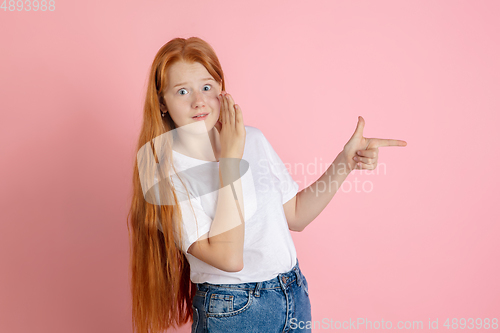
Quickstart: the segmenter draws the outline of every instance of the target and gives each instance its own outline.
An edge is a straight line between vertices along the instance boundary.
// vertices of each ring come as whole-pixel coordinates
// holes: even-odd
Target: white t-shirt
[[[290,270],[296,263],[296,250],[288,226],[282,205],[297,195],[299,186],[293,179],[277,154],[259,129],[251,126],[245,126],[246,136],[243,159],[249,163],[249,170],[241,177],[245,218],[245,232],[243,258],[244,268],[237,272],[227,272],[214,267],[187,253],[187,249],[202,235],[210,231],[211,224],[214,217],[217,205],[218,193],[215,189],[219,188],[219,162],[212,162],[196,159],[173,150],[174,166],[187,187],[191,201],[187,200],[179,202],[182,213],[183,239],[182,250],[185,254],[190,265],[191,281],[195,283],[231,284],[236,283],[265,281]],[[172,175],[171,178],[177,193],[186,191],[178,179],[179,175]],[[182,171],[191,169],[188,176],[183,176]],[[196,224],[194,213],[197,219]]]

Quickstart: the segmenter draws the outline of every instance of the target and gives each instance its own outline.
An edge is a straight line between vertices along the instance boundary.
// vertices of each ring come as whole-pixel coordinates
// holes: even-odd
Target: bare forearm
[[[349,174],[350,170],[342,151],[337,156],[328,169],[324,172],[322,176],[312,184],[298,193],[296,197],[295,220],[294,224],[298,227],[299,230],[302,230],[319,215],[331,200]]]
[[[214,218],[209,234],[209,240],[210,246],[218,246],[233,260],[237,261],[242,260],[244,239],[244,219],[243,198],[239,166],[234,159],[225,161],[221,157],[219,165],[219,172],[221,187],[219,190],[217,206]]]

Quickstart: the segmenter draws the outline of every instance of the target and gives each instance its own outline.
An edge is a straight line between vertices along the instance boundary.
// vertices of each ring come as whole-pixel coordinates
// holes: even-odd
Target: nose
[[[195,108],[199,107],[203,107],[205,104],[205,96],[200,92],[194,92],[193,107]]]

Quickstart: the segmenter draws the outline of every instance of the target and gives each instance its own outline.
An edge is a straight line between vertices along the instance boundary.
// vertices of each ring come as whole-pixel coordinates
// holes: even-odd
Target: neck
[[[219,161],[221,150],[219,133],[214,126],[209,132],[201,131],[201,133],[197,133],[181,131],[176,132],[177,135],[173,145],[173,149],[178,152],[197,159],[208,161]],[[207,135],[209,140],[207,142]]]

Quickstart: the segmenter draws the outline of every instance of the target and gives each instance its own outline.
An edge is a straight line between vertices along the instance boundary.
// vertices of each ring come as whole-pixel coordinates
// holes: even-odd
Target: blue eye
[[[211,85],[210,84],[206,84],[204,87],[208,86],[210,87],[209,91],[211,88]],[[183,88],[181,89],[177,92],[181,92],[183,90],[187,91],[187,90]],[[186,95],[184,94],[180,93],[182,94],[180,95]],[[206,90],[204,91],[208,91],[209,90]]]

